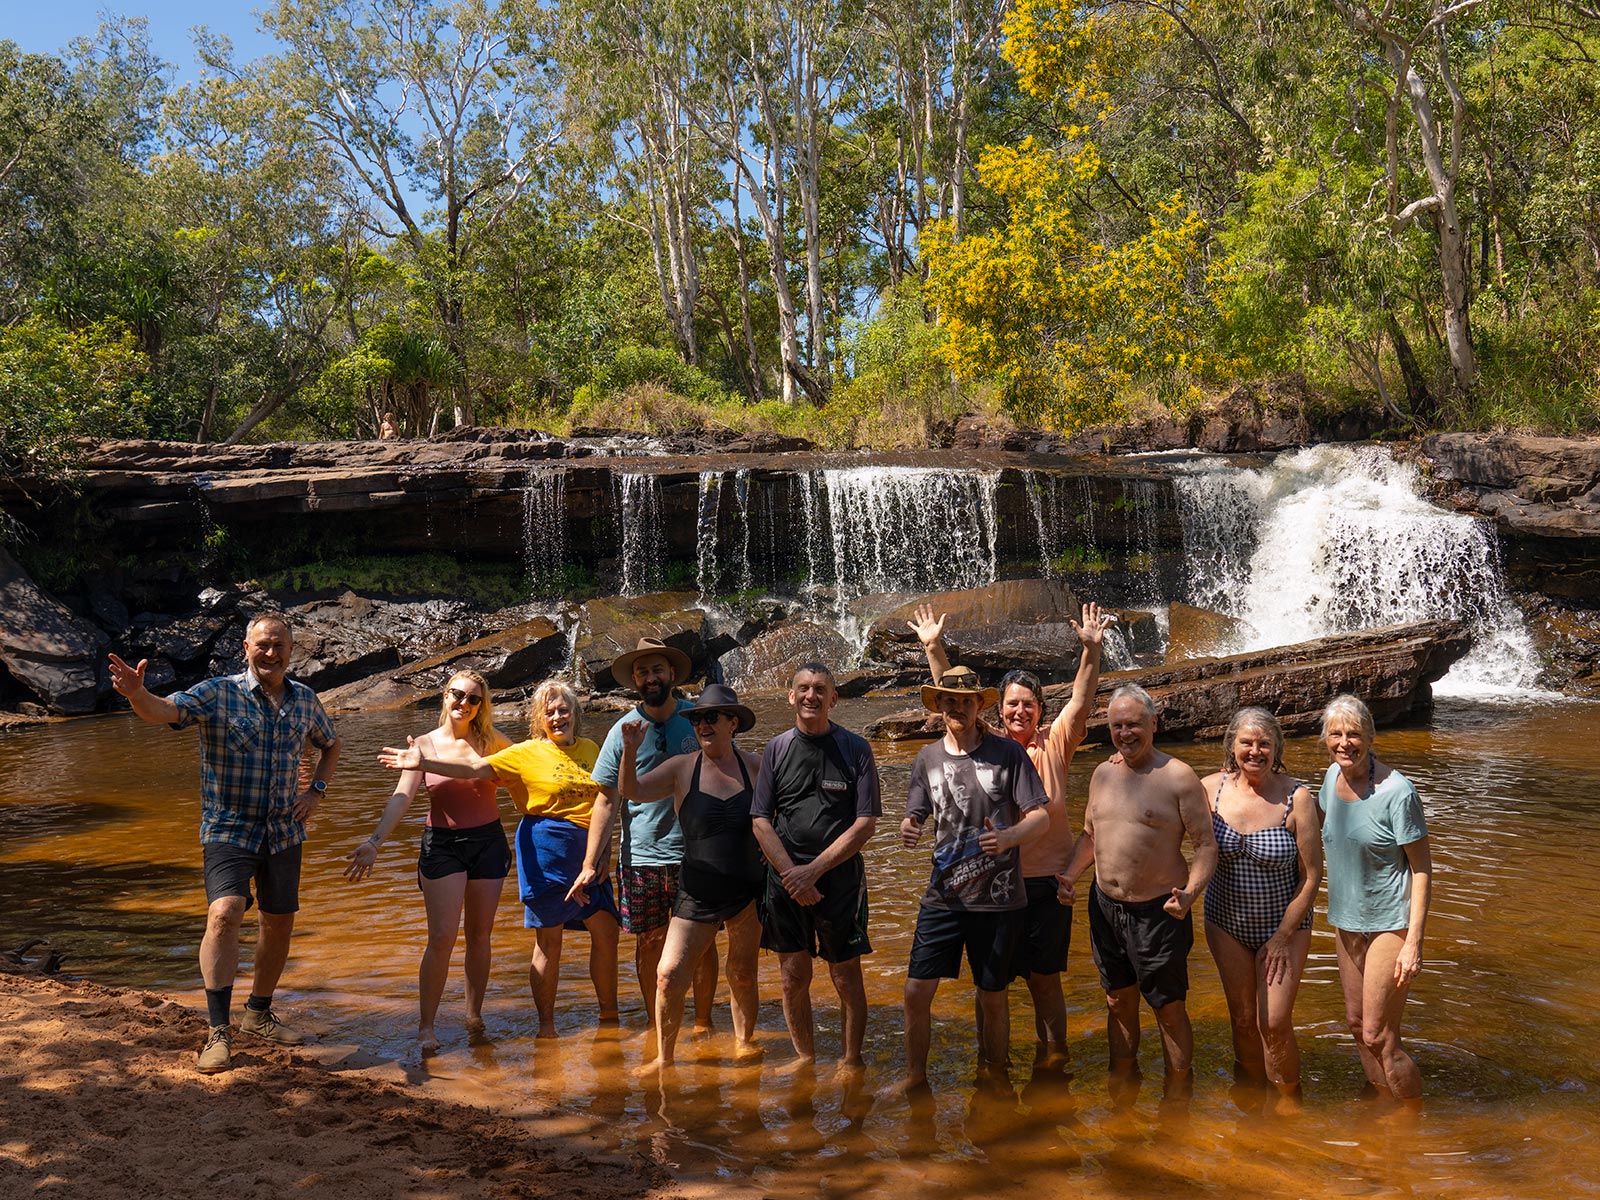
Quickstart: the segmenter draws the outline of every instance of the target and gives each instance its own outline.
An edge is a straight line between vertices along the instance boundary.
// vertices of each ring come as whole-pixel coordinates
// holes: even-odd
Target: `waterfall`
[[[661,534],[661,489],[659,477],[653,474],[624,473],[617,475],[617,508],[620,515],[619,556],[621,562],[622,594],[626,596],[639,595],[659,588],[664,577],[662,566],[663,540]]]
[[[522,496],[522,556],[531,597],[561,594],[566,584],[567,550],[566,476],[563,470],[530,470],[526,473]]]
[[[1540,664],[1521,612],[1506,594],[1494,531],[1488,522],[1439,508],[1423,495],[1416,469],[1376,447],[1321,446],[1281,456],[1261,470],[1240,470],[1220,464],[1200,464],[1176,474],[1190,602],[1240,618],[1247,626],[1222,653],[1293,643],[1325,635],[1423,619],[1452,618],[1466,620],[1476,639],[1474,648],[1435,689],[1442,693],[1500,693],[1534,688]]]
[[[800,510],[806,525],[804,549],[808,571],[807,590],[812,596],[830,582],[835,590],[835,605],[842,618],[850,600],[867,593],[975,588],[994,582],[998,569],[996,499],[999,471],[954,471],[931,468],[873,467],[813,471],[804,479]]]
[[[717,558],[722,471],[701,471],[698,476],[697,504],[696,577],[698,593],[702,604],[707,604],[716,595],[719,571]]]

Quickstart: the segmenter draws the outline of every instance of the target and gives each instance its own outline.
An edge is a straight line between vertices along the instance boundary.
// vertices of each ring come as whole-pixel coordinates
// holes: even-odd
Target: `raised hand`
[[[1098,605],[1093,603],[1085,603],[1082,607],[1082,621],[1071,621],[1070,624],[1082,643],[1092,645],[1099,645],[1102,641],[1106,629],[1118,620],[1116,614],[1102,611]]]
[[[643,721],[629,721],[622,724],[621,729],[621,739],[624,749],[630,749],[636,752],[643,743],[649,730],[647,723]]]
[[[130,697],[144,690],[147,660],[141,659],[136,666],[131,666],[117,655],[108,653],[110,676],[114,690],[126,697]]]
[[[415,745],[415,737],[407,735],[407,749],[384,747],[378,755],[378,762],[385,767],[402,771],[420,769],[423,755]]]
[[[932,606],[925,603],[918,606],[914,611],[914,619],[906,622],[908,627],[914,632],[923,646],[927,646],[939,640],[948,614],[941,613],[936,616]]]

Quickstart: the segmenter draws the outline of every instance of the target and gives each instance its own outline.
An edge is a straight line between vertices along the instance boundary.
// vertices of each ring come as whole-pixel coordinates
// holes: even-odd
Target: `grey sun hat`
[[[707,684],[697,699],[691,711],[727,713],[737,719],[736,732],[746,732],[756,724],[755,714],[750,708],[740,703],[734,690],[720,684]]]
[[[639,639],[634,650],[618,656],[611,665],[611,674],[619,686],[629,689],[636,687],[631,673],[634,662],[641,658],[653,655],[659,655],[667,659],[673,670],[673,685],[677,686],[688,680],[692,672],[692,664],[689,656],[682,651],[655,638],[644,637]]]
[[[998,703],[999,697],[997,689],[983,686],[979,677],[970,667],[953,666],[942,674],[936,684],[922,685],[921,694],[925,708],[938,712],[938,696],[943,695],[976,695],[980,697],[980,712]]]

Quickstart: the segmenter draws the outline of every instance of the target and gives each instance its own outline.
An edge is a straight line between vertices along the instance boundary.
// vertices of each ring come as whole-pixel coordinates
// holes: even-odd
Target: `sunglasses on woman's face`
[[[707,711],[688,714],[687,718],[693,726],[707,725],[714,725],[722,713]]]
[[[452,687],[446,690],[448,695],[455,703],[475,706],[481,703],[483,697],[478,694],[465,692],[457,688]]]

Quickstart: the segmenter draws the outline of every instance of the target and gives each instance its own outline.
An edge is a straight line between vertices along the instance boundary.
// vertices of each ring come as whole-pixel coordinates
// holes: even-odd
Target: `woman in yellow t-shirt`
[[[420,770],[456,778],[495,779],[504,784],[523,815],[515,835],[518,880],[525,909],[524,925],[537,931],[529,972],[529,982],[539,1019],[538,1037],[556,1037],[554,1012],[563,930],[583,928],[591,934],[590,967],[602,1022],[617,1020],[617,975],[618,917],[609,881],[587,889],[582,904],[566,897],[584,862],[589,821],[598,788],[590,775],[598,755],[596,743],[576,736],[580,712],[576,694],[567,684],[548,680],[537,689],[532,700],[529,738],[484,758],[467,748],[459,757],[439,759],[424,755],[414,743],[406,749],[385,748],[378,758],[383,765],[402,770]]]

